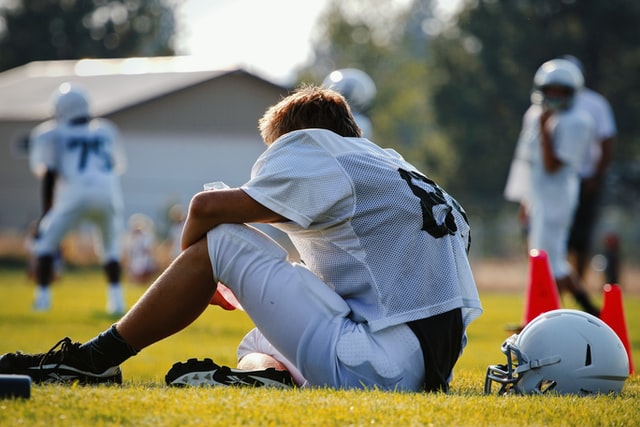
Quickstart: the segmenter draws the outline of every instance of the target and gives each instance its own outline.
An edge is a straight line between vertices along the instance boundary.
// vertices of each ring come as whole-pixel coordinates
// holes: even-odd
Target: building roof
[[[231,73],[245,73],[274,86],[279,86],[256,75],[239,68],[214,69],[194,57],[168,57],[35,61],[0,73],[0,121],[16,120],[33,121],[40,121],[51,117],[51,95],[62,82],[74,82],[84,87],[89,93],[93,115],[104,116],[167,94]]]

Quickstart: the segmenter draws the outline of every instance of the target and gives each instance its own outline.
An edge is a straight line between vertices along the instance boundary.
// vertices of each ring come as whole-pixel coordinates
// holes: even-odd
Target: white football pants
[[[54,254],[65,235],[82,220],[87,220],[96,225],[100,233],[101,252],[98,254],[103,262],[121,259],[121,236],[124,229],[124,223],[121,196],[116,190],[107,191],[108,189],[79,185],[61,184],[55,195],[55,200],[51,209],[43,218],[40,225],[40,235],[34,245],[34,252],[38,255]]]
[[[529,218],[531,218],[530,231],[528,240],[529,250],[534,249],[544,250],[547,254],[550,268],[555,279],[565,278],[571,274],[571,266],[568,261],[568,249],[567,245],[572,216],[568,215],[562,216],[551,217],[545,213],[532,213]]]
[[[359,388],[376,387],[382,389],[420,391],[424,378],[424,363],[419,341],[407,325],[403,324],[372,333],[366,324],[349,320],[350,308],[346,302],[317,277],[302,265],[290,262],[284,249],[264,233],[248,225],[222,224],[207,232],[208,247],[214,278],[230,288],[261,333],[286,360],[280,360],[285,366],[292,362],[309,385],[339,388]]]

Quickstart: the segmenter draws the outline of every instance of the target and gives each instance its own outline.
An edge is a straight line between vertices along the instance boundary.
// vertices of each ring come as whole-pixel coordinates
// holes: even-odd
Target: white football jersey
[[[328,130],[308,129],[285,134],[266,149],[254,166],[251,179],[241,188],[251,197],[268,208],[288,218],[290,222],[272,224],[288,234],[309,269],[346,300],[352,310],[352,321],[368,323],[372,331],[462,308],[465,327],[481,313],[481,306],[467,256],[470,240],[470,228],[464,211],[456,201],[394,151],[383,149],[364,138],[344,138]]]
[[[47,169],[56,170],[59,178],[67,182],[75,182],[81,185],[85,185],[97,180],[111,179],[112,176],[122,174],[126,166],[124,161],[125,157],[120,144],[120,135],[116,128],[110,121],[103,119],[94,119],[86,124],[73,125],[50,121],[41,124],[32,131],[30,138],[30,167],[35,174],[41,176]]]
[[[542,108],[538,105],[532,105],[524,115],[523,126],[516,148],[516,157],[527,164],[530,170],[530,182],[528,188],[528,194],[523,195],[523,199],[533,206],[544,206],[546,216],[550,218],[567,218],[572,215],[578,199],[579,183],[579,171],[582,160],[593,138],[593,121],[585,112],[575,108],[554,114],[547,123],[550,129],[553,147],[557,156],[564,162],[563,167],[552,173],[548,173],[544,168],[540,139],[540,128],[539,124]]]
[[[617,129],[613,112],[609,103],[602,95],[588,88],[584,88],[575,96],[574,108],[581,109],[587,111],[594,121],[595,129],[593,141],[586,153],[581,166],[580,173],[582,177],[591,177],[595,172],[596,166],[602,155],[601,140],[613,137],[617,134]]]
[[[42,177],[47,170],[55,171],[57,175],[53,205],[40,223],[40,235],[35,248],[36,253],[43,254],[52,253],[69,229],[82,219],[87,218],[96,224],[101,232],[103,249],[99,255],[106,260],[119,260],[121,250],[120,237],[123,225],[123,199],[119,176],[125,169],[124,154],[121,148],[119,133],[114,125],[110,121],[103,119],[94,119],[87,123],[74,125],[60,123],[53,120],[42,123],[33,130],[30,136],[30,167],[37,176]]]

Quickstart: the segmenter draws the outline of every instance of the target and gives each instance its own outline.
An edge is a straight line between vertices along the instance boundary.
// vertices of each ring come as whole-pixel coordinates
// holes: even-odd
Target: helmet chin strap
[[[529,370],[541,368],[541,367],[558,363],[561,361],[561,357],[558,355],[534,360],[518,365],[514,372],[517,374],[520,374]]]

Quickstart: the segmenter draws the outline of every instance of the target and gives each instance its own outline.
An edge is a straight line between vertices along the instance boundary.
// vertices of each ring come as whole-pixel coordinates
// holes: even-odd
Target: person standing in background
[[[505,191],[505,199],[521,203],[520,218],[529,225],[528,248],[543,250],[547,253],[550,267],[560,292],[569,291],[583,310],[598,317],[599,311],[590,300],[581,280],[574,272],[568,260],[568,235],[578,199],[580,181],[579,168],[592,139],[594,125],[593,120],[585,111],[576,108],[574,104],[575,95],[583,88],[583,78],[579,69],[568,60],[554,59],[541,65],[535,74],[531,98],[532,104],[524,115],[522,129],[518,140]]]
[[[54,256],[62,240],[69,231],[82,220],[89,220],[98,227],[101,235],[102,250],[100,254],[109,286],[107,296],[107,311],[111,314],[122,314],[126,310],[121,282],[121,240],[124,231],[122,191],[119,176],[125,169],[125,157],[121,147],[119,131],[112,122],[101,118],[92,118],[87,94],[79,86],[66,82],[59,86],[54,95],[54,118],[35,127],[30,134],[30,167],[34,174],[41,179],[42,215],[36,227],[33,250],[36,256],[36,278],[37,286],[33,308],[37,311],[48,311],[52,305],[50,287],[54,272]]]
[[[617,129],[613,111],[607,99],[599,93],[585,86],[576,96],[574,102],[575,108],[584,110],[593,118],[595,125],[595,136],[591,145],[584,156],[580,171],[581,180],[578,206],[575,213],[569,237],[569,254],[576,272],[580,279],[584,280],[586,269],[589,263],[594,229],[597,222],[602,191],[607,173],[613,159]],[[562,59],[568,60],[577,66],[584,75],[584,67],[579,59],[571,55],[564,55]]]
[[[178,203],[171,206],[168,213],[170,222],[167,239],[169,244],[170,256],[171,261],[177,257],[182,251],[180,244],[181,237],[186,217],[185,207]]]
[[[128,279],[134,284],[146,286],[153,280],[158,273],[160,268],[156,259],[156,247],[155,226],[152,219],[146,215],[139,213],[135,213],[129,219],[129,231],[126,237],[125,251],[126,255],[126,270],[128,275]]]

